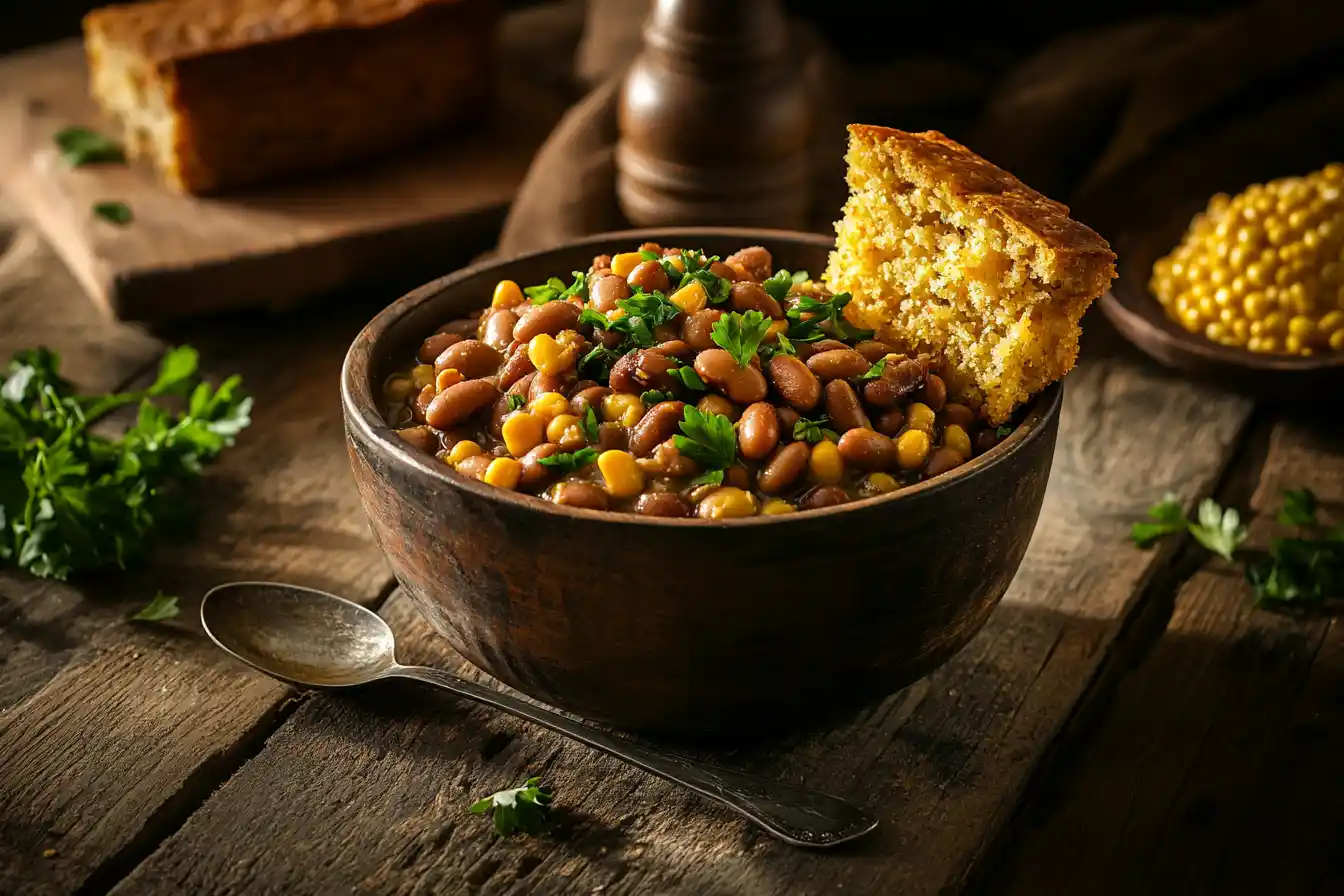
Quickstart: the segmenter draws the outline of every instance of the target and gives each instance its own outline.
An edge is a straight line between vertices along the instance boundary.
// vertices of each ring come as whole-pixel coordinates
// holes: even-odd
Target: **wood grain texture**
[[[1036,537],[1014,586],[980,635],[941,670],[837,728],[720,759],[860,800],[883,816],[878,833],[839,853],[817,854],[782,847],[729,816],[611,760],[496,715],[415,691],[314,698],[290,719],[257,755],[119,887],[121,893],[475,892],[762,894],[832,891],[930,893],[955,890],[1010,816],[1027,778],[1106,656],[1108,646],[1147,578],[1170,552],[1138,553],[1124,539],[1128,522],[1167,487],[1190,497],[1210,489],[1246,419],[1248,403],[1161,377],[1132,359],[1084,351],[1088,362],[1071,376],[1055,471]],[[563,815],[558,838],[502,843],[464,809],[472,799],[528,775],[543,774],[558,787]],[[389,608],[407,660],[461,665],[399,598]]]
[[[1009,858],[988,882],[990,892],[1018,894],[1057,893],[1216,893],[1297,894],[1339,892],[1344,886],[1344,859],[1338,849],[1344,829],[1344,779],[1340,776],[1339,745],[1344,742],[1344,630],[1337,619],[1290,617],[1253,609],[1250,590],[1237,569],[1213,559],[1180,588],[1168,628],[1135,671],[1124,680],[1094,737],[1071,760],[1055,801],[1032,814]],[[1312,487],[1337,523],[1344,515],[1344,427],[1324,428],[1316,421],[1277,423],[1251,505],[1256,515],[1249,544],[1264,547],[1272,533],[1285,534],[1273,521],[1283,487]]]
[[[213,378],[239,372],[256,401],[252,426],[208,473],[198,500],[204,511],[199,534],[185,547],[160,549],[150,567],[132,575],[91,577],[82,584],[83,603],[65,613],[88,618],[56,629],[82,635],[83,627],[97,629],[86,649],[78,649],[69,665],[35,694],[0,716],[0,892],[14,892],[43,879],[56,891],[105,888],[121,876],[225,778],[271,728],[287,691],[280,685],[245,676],[200,634],[196,616],[200,596],[211,586],[233,579],[270,578],[308,584],[371,603],[384,592],[390,577],[370,536],[349,476],[335,385],[347,344],[372,310],[367,303],[337,310],[318,309],[267,319],[252,315],[185,329],[172,335],[201,349],[203,369]],[[122,621],[127,612],[160,590],[181,596],[182,615],[167,626],[147,628]]]
[[[535,67],[511,53],[506,26],[499,102],[488,123],[469,132],[442,135],[423,147],[335,175],[212,200],[174,195],[159,186],[147,165],[101,165],[70,171],[61,162],[51,136],[70,123],[104,127],[87,92],[87,77],[81,44],[70,42],[34,49],[0,63],[0,161],[3,191],[36,220],[91,296],[114,315],[124,319],[168,319],[239,307],[282,306],[353,282],[400,276],[420,281],[440,272],[444,248],[462,240],[485,240],[497,228],[534,152],[567,103],[567,90],[537,77]],[[122,228],[91,217],[91,205],[102,200],[123,200],[133,208],[135,222]]]

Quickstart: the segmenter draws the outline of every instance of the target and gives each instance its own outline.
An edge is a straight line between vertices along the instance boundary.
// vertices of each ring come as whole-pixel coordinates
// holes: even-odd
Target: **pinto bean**
[[[483,453],[464,459],[456,465],[455,469],[460,475],[479,480],[484,474],[494,458],[492,455]]]
[[[466,419],[489,405],[499,396],[499,391],[493,383],[483,379],[470,379],[452,386],[436,395],[425,411],[426,423],[438,429],[446,429]]]
[[[808,445],[803,442],[792,442],[782,446],[760,472],[757,482],[757,488],[767,494],[777,494],[783,492],[795,483],[807,467],[810,451]]]
[[[639,394],[647,390],[674,391],[681,382],[668,373],[677,365],[670,357],[655,351],[641,349],[621,357],[613,366],[609,379],[612,391]]]
[[[730,255],[724,260],[730,267],[735,266],[745,271],[751,279],[760,282],[770,278],[772,271],[772,258],[770,252],[763,247],[754,246],[742,249]]]
[[[712,338],[712,326],[726,313],[718,309],[705,309],[693,314],[685,316],[681,328],[681,337],[695,352],[702,352],[716,349],[717,345]]]
[[[760,460],[768,456],[778,444],[780,435],[779,423],[774,407],[767,402],[759,401],[750,405],[743,411],[738,427],[738,440],[740,455],[751,460]]]
[[[855,428],[847,431],[842,435],[837,446],[840,455],[847,465],[867,472],[891,470],[896,466],[896,450],[894,441],[887,436],[869,429]]]
[[[875,422],[875,429],[886,436],[893,437],[899,434],[905,422],[906,416],[904,411],[899,408],[893,408],[880,413]]]
[[[436,358],[434,364],[436,373],[452,368],[457,369],[466,380],[481,378],[496,373],[503,358],[501,352],[479,340],[469,339],[451,345]]]
[[[437,393],[434,385],[430,384],[425,386],[416,397],[411,405],[412,419],[418,423],[424,423],[427,410],[430,403],[434,398]]]
[[[571,412],[582,419],[589,407],[595,407],[599,405],[602,398],[611,392],[610,388],[598,384],[575,392],[570,400]]]
[[[778,302],[765,291],[759,284],[749,281],[733,283],[730,294],[730,303],[734,310],[741,312],[756,310],[767,318],[780,319],[785,316]]]
[[[921,393],[921,400],[931,409],[935,411],[941,410],[946,403],[948,394],[946,385],[942,378],[934,374],[929,374],[926,378]]]
[[[864,384],[864,398],[870,405],[880,408],[892,407],[921,388],[927,374],[927,364],[917,359],[906,359],[894,364],[888,363],[885,367],[881,376]]]
[[[842,433],[852,429],[864,427],[871,428],[870,422],[860,404],[857,394],[846,380],[836,379],[828,383],[825,388],[825,404],[828,415],[835,429]]]
[[[780,406],[776,405],[775,410],[779,422],[782,440],[788,440],[792,438],[794,428],[801,418],[800,414],[792,408],[787,406]]]
[[[730,376],[740,369],[732,355],[722,348],[715,348],[703,351],[697,355],[693,366],[697,374],[706,382],[712,385],[721,386],[725,384]]]
[[[685,405],[682,401],[665,401],[657,404],[648,410],[629,432],[628,450],[637,457],[644,457],[652,454],[659,444],[670,438],[675,434],[682,419]]]
[[[508,389],[528,374],[535,371],[535,367],[525,347],[520,345],[506,357],[503,364],[499,369],[498,383],[501,389]]]
[[[737,405],[725,396],[713,393],[709,393],[703,396],[696,405],[702,413],[715,414],[727,417],[734,422],[739,419],[742,411],[741,407]]]
[[[526,343],[536,336],[545,333],[553,336],[566,329],[575,329],[581,312],[577,306],[567,301],[557,300],[533,307],[522,315],[514,327],[513,338],[519,342]]]
[[[856,377],[868,371],[872,365],[860,353],[850,348],[844,348],[825,351],[812,355],[807,362],[807,368],[823,381]]]
[[[735,371],[723,382],[722,389],[729,398],[738,404],[747,405],[762,401],[768,393],[768,385],[764,375],[757,367],[749,366]]]
[[[687,517],[691,515],[692,508],[689,502],[680,495],[674,492],[649,492],[640,495],[635,504],[635,511],[643,515],[666,517]]]
[[[813,488],[805,495],[799,503],[800,509],[807,510],[840,505],[848,503],[850,499],[846,491],[842,487],[833,485],[824,485]]]
[[[603,422],[599,426],[598,448],[603,451],[610,450],[628,450],[628,429],[618,422]]]
[[[466,337],[476,333],[479,326],[479,313],[449,322],[438,329],[437,333],[452,333]]]
[[[664,355],[676,358],[684,362],[689,361],[696,352],[687,343],[679,338],[675,338],[656,345],[652,350]]]
[[[858,351],[871,364],[876,362],[887,355],[893,353],[893,349],[885,343],[874,340],[865,340],[858,343],[853,346],[854,350]]]
[[[821,384],[816,375],[802,362],[795,357],[777,353],[770,361],[768,366],[770,377],[775,389],[790,406],[800,412],[806,412],[815,408],[821,396]]]
[[[417,356],[421,363],[430,364],[446,349],[456,343],[462,341],[466,337],[456,333],[436,333],[427,338],[422,344],[418,352]]]
[[[594,310],[605,313],[615,310],[619,301],[629,298],[632,294],[632,289],[624,278],[614,275],[608,275],[596,279],[589,286],[590,304]]]
[[[670,288],[669,276],[658,261],[644,261],[635,267],[628,276],[627,281],[631,287],[639,287],[646,292],[660,291],[665,292]]]
[[[541,459],[560,452],[560,446],[554,443],[547,442],[536,446],[527,452],[521,459],[523,469],[519,484],[520,489],[533,490],[550,479],[553,473],[552,469],[540,463]]]
[[[547,374],[538,372],[533,379],[528,389],[527,398],[529,402],[548,392],[567,393],[569,387],[578,377],[572,369],[566,371],[562,374]]]
[[[491,313],[484,326],[481,340],[496,350],[503,351],[513,342],[513,330],[519,319],[517,312],[511,309],[497,309]]]
[[[609,506],[609,500],[605,491],[594,483],[578,481],[560,482],[554,488],[551,499],[555,504],[596,510],[607,510]]]
[[[423,451],[432,452],[440,446],[437,434],[429,426],[419,425],[397,430],[397,435],[411,445]]]
[[[968,406],[958,403],[948,403],[942,409],[943,421],[945,425],[957,425],[969,431],[976,418],[975,412]]]
[[[831,351],[842,350],[847,350],[851,348],[849,345],[839,340],[831,338],[825,338],[812,343],[807,343],[811,348],[814,354]]]

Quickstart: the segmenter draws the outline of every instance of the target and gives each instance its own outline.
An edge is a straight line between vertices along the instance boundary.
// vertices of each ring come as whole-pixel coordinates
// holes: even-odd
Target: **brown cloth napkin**
[[[1149,15],[1060,35],[1022,57],[952,45],[932,54],[886,60],[848,61],[808,22],[796,21],[793,37],[817,103],[812,229],[828,231],[844,199],[844,124],[856,120],[913,130],[937,127],[1044,192],[1071,204],[1075,215],[1113,239],[1125,231],[1150,227],[1219,190],[1236,191],[1252,181],[1303,173],[1344,155],[1344,2],[1257,3],[1213,16]],[[623,71],[637,52],[648,0],[590,0],[575,63],[576,76],[592,90],[568,112],[538,153],[505,222],[498,250],[505,254],[543,248],[579,235],[625,227],[615,196],[616,103]]]

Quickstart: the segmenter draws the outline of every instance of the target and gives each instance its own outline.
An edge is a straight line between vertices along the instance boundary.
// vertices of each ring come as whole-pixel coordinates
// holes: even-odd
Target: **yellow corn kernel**
[[[603,479],[605,490],[612,496],[618,498],[629,498],[639,494],[643,490],[645,478],[643,472],[636,463],[634,455],[627,451],[613,450],[604,451],[598,458],[597,465]]]
[[[569,413],[569,401],[564,395],[554,392],[548,392],[540,395],[529,403],[529,411],[544,422],[548,422],[560,415]]]
[[[570,329],[560,331],[555,337],[556,342],[563,348],[574,348],[576,352],[583,342],[583,338],[577,331]]]
[[[868,475],[865,479],[863,485],[864,494],[879,495],[890,493],[900,488],[900,482],[888,473],[876,472]]]
[[[566,413],[561,413],[551,418],[546,425],[546,437],[548,442],[560,443],[565,437],[566,430],[577,425],[580,419],[576,416]]]
[[[432,365],[424,364],[415,366],[411,371],[410,378],[417,392],[422,391],[425,387],[433,384],[435,380],[435,371]]]
[[[1307,339],[1315,333],[1316,325],[1312,319],[1305,316],[1299,315],[1294,317],[1289,320],[1288,328],[1290,335],[1298,337],[1300,339]]]
[[[559,375],[569,369],[575,363],[576,353],[573,347],[562,347],[553,336],[544,333],[534,336],[528,345],[528,355],[537,371],[546,375]]]
[[[898,463],[903,469],[912,470],[921,468],[927,460],[931,445],[929,435],[921,429],[910,429],[900,434],[896,441]]]
[[[447,368],[439,372],[435,380],[435,388],[436,392],[441,392],[456,384],[463,382],[464,378],[460,371],[455,368]]]
[[[383,396],[386,401],[394,403],[404,402],[411,396],[413,388],[413,381],[407,376],[396,375],[389,378],[385,383],[383,389]]]
[[[762,515],[781,515],[796,512],[797,508],[788,501],[781,499],[775,498],[767,501],[761,509]]]
[[[824,485],[835,485],[841,480],[844,470],[844,465],[836,444],[826,438],[814,445],[810,454],[808,463],[810,476],[814,482]]]
[[[630,253],[621,253],[614,256],[611,263],[611,270],[613,274],[622,277],[626,277],[640,264],[645,260],[639,252],[632,252]]]
[[[626,426],[632,426],[642,418],[645,409],[639,396],[628,393],[611,393],[603,397],[601,404],[601,408],[604,420],[611,422],[619,422]]]
[[[542,420],[534,415],[526,412],[517,412],[506,417],[502,425],[502,436],[509,453],[516,457],[521,457],[544,440],[544,426]]]
[[[1331,350],[1338,351],[1344,351],[1344,329],[1338,329],[1331,333],[1328,340],[1328,344]]]
[[[1300,337],[1289,334],[1284,341],[1284,347],[1287,353],[1292,354],[1304,354],[1305,343]]]
[[[1336,310],[1329,312],[1322,316],[1318,322],[1318,327],[1322,334],[1329,334],[1344,327],[1344,311]]]
[[[935,421],[935,412],[927,405],[920,402],[914,402],[907,408],[906,417],[906,423],[909,428],[921,430],[928,434],[932,434]]]
[[[498,487],[511,490],[517,487],[523,471],[522,463],[514,458],[499,457],[491,461],[481,479],[488,484]]]
[[[943,437],[943,444],[957,452],[965,460],[970,459],[972,452],[972,445],[968,434],[964,428],[959,425],[953,424],[945,427]]]
[[[461,440],[455,444],[446,456],[445,460],[450,465],[455,467],[460,462],[470,457],[479,455],[483,453],[483,448],[473,440]]]
[[[693,281],[672,293],[668,298],[671,303],[675,305],[688,315],[693,314],[705,308],[708,303],[708,297],[705,289],[699,281]]]
[[[777,341],[778,337],[789,329],[789,322],[786,320],[774,320],[769,324],[765,335],[763,338],[763,342],[772,342]]]
[[[735,487],[727,486],[715,490],[701,500],[697,506],[697,516],[708,519],[722,519],[748,517],[756,514],[757,508],[755,499],[750,493]]]
[[[494,290],[491,304],[492,308],[512,308],[523,303],[525,299],[523,292],[517,283],[511,280],[500,280]]]

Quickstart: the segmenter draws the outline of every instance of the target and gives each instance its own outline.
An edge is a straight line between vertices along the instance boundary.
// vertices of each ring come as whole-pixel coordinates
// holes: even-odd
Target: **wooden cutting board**
[[[427,278],[441,273],[455,243],[488,240],[520,184],[534,152],[565,109],[569,98],[555,87],[527,81],[528,66],[505,61],[495,115],[472,131],[442,136],[421,148],[334,175],[236,195],[202,198],[177,195],[161,188],[148,164],[86,166],[71,171],[62,161],[52,139],[59,129],[78,123],[115,135],[88,96],[83,46],[73,40],[43,47],[0,60],[0,190],[37,223],[96,302],[118,319],[160,320],[245,307],[284,307],[310,296],[353,283],[414,274]],[[130,205],[135,219],[125,227],[92,216],[94,202],[117,199]]]

